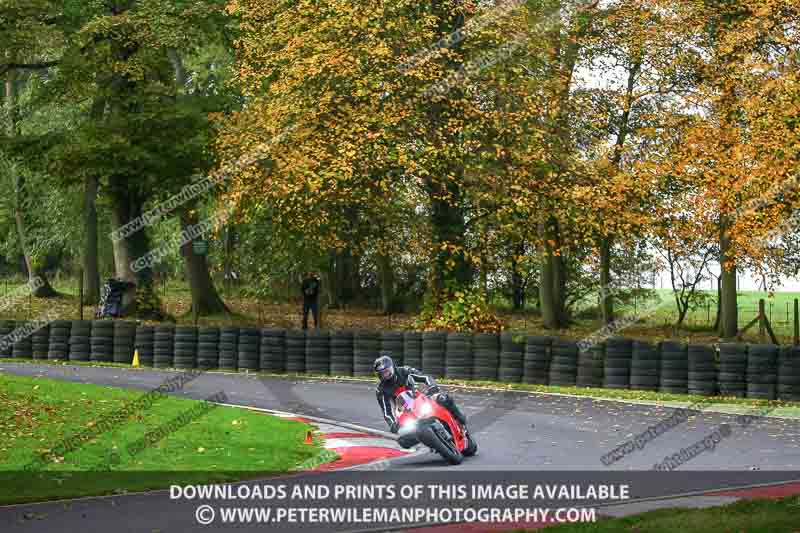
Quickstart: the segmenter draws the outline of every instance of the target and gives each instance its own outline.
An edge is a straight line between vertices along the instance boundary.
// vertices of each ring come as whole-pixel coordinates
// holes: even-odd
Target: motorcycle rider
[[[402,386],[414,391],[417,383],[424,383],[428,388],[425,392],[426,396],[434,397],[437,402],[448,410],[464,428],[466,433],[466,418],[449,395],[441,391],[439,387],[431,377],[422,373],[417,369],[407,366],[396,367],[391,357],[391,353],[383,350],[374,363],[374,369],[380,380],[376,390],[376,396],[384,417],[392,433],[397,433],[399,428],[397,420],[394,414],[394,402],[397,389]]]

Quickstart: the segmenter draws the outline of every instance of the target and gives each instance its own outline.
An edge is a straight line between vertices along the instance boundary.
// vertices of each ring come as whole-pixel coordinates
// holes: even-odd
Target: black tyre
[[[463,460],[463,454],[455,447],[454,443],[445,436],[440,435],[441,432],[447,432],[443,425],[439,424],[441,427],[437,432],[434,428],[433,424],[425,424],[421,427],[417,428],[417,436],[421,442],[438,453],[451,465],[459,465]]]

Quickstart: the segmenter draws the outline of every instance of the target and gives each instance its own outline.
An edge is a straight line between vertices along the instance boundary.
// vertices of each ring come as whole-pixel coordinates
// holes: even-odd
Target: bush
[[[492,333],[498,334],[503,330],[503,325],[499,318],[491,312],[484,293],[473,289],[463,289],[446,289],[438,294],[429,295],[424,302],[422,311],[416,320],[415,327],[423,331],[434,331],[441,330],[455,332]]]

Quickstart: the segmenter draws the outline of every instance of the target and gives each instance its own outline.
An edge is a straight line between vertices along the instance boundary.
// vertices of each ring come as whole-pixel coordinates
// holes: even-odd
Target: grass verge
[[[800,497],[792,497],[774,500],[744,500],[726,506],[703,509],[663,509],[629,517],[599,520],[592,524],[566,524],[554,526],[547,529],[557,533],[609,533],[613,532],[660,533],[672,533],[678,531],[685,533],[797,533],[800,529]],[[516,533],[524,533],[529,530],[516,530]]]
[[[166,396],[159,397],[149,409],[128,413],[125,406],[142,397],[145,392],[39,378],[21,377],[0,373],[0,432],[4,437],[0,442],[0,503],[20,502],[125,492],[166,487],[174,483],[199,483],[265,476],[294,471],[335,458],[326,454],[317,440],[311,445],[303,443],[309,425],[300,422],[273,417],[256,412]],[[53,453],[63,440],[88,430],[91,436],[63,457]],[[91,430],[106,415],[124,411],[127,416],[107,430]],[[150,432],[157,432],[160,438],[137,453],[128,448]],[[43,454],[47,460],[30,472],[21,472]]]

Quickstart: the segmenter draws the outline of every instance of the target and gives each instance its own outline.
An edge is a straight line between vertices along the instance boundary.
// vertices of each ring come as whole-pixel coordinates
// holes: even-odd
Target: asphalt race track
[[[671,408],[637,405],[595,399],[501,391],[449,388],[451,393],[469,418],[469,427],[480,443],[478,455],[465,461],[458,469],[491,470],[602,470],[649,469],[668,456],[703,439],[723,424],[730,424],[731,434],[714,447],[681,466],[681,470],[800,470],[800,420],[763,418],[745,427],[736,424],[736,416],[716,413],[701,413],[667,432],[609,466],[602,464],[600,457],[629,439],[670,416],[675,411]],[[210,372],[202,375],[187,384],[177,396],[202,399],[223,390],[231,403],[327,418],[385,431],[386,427],[376,402],[373,383],[350,381],[292,380]],[[160,371],[97,367],[0,363],[0,372],[147,390],[156,387],[174,373]],[[427,453],[393,461],[392,469],[449,469],[437,455]]]

